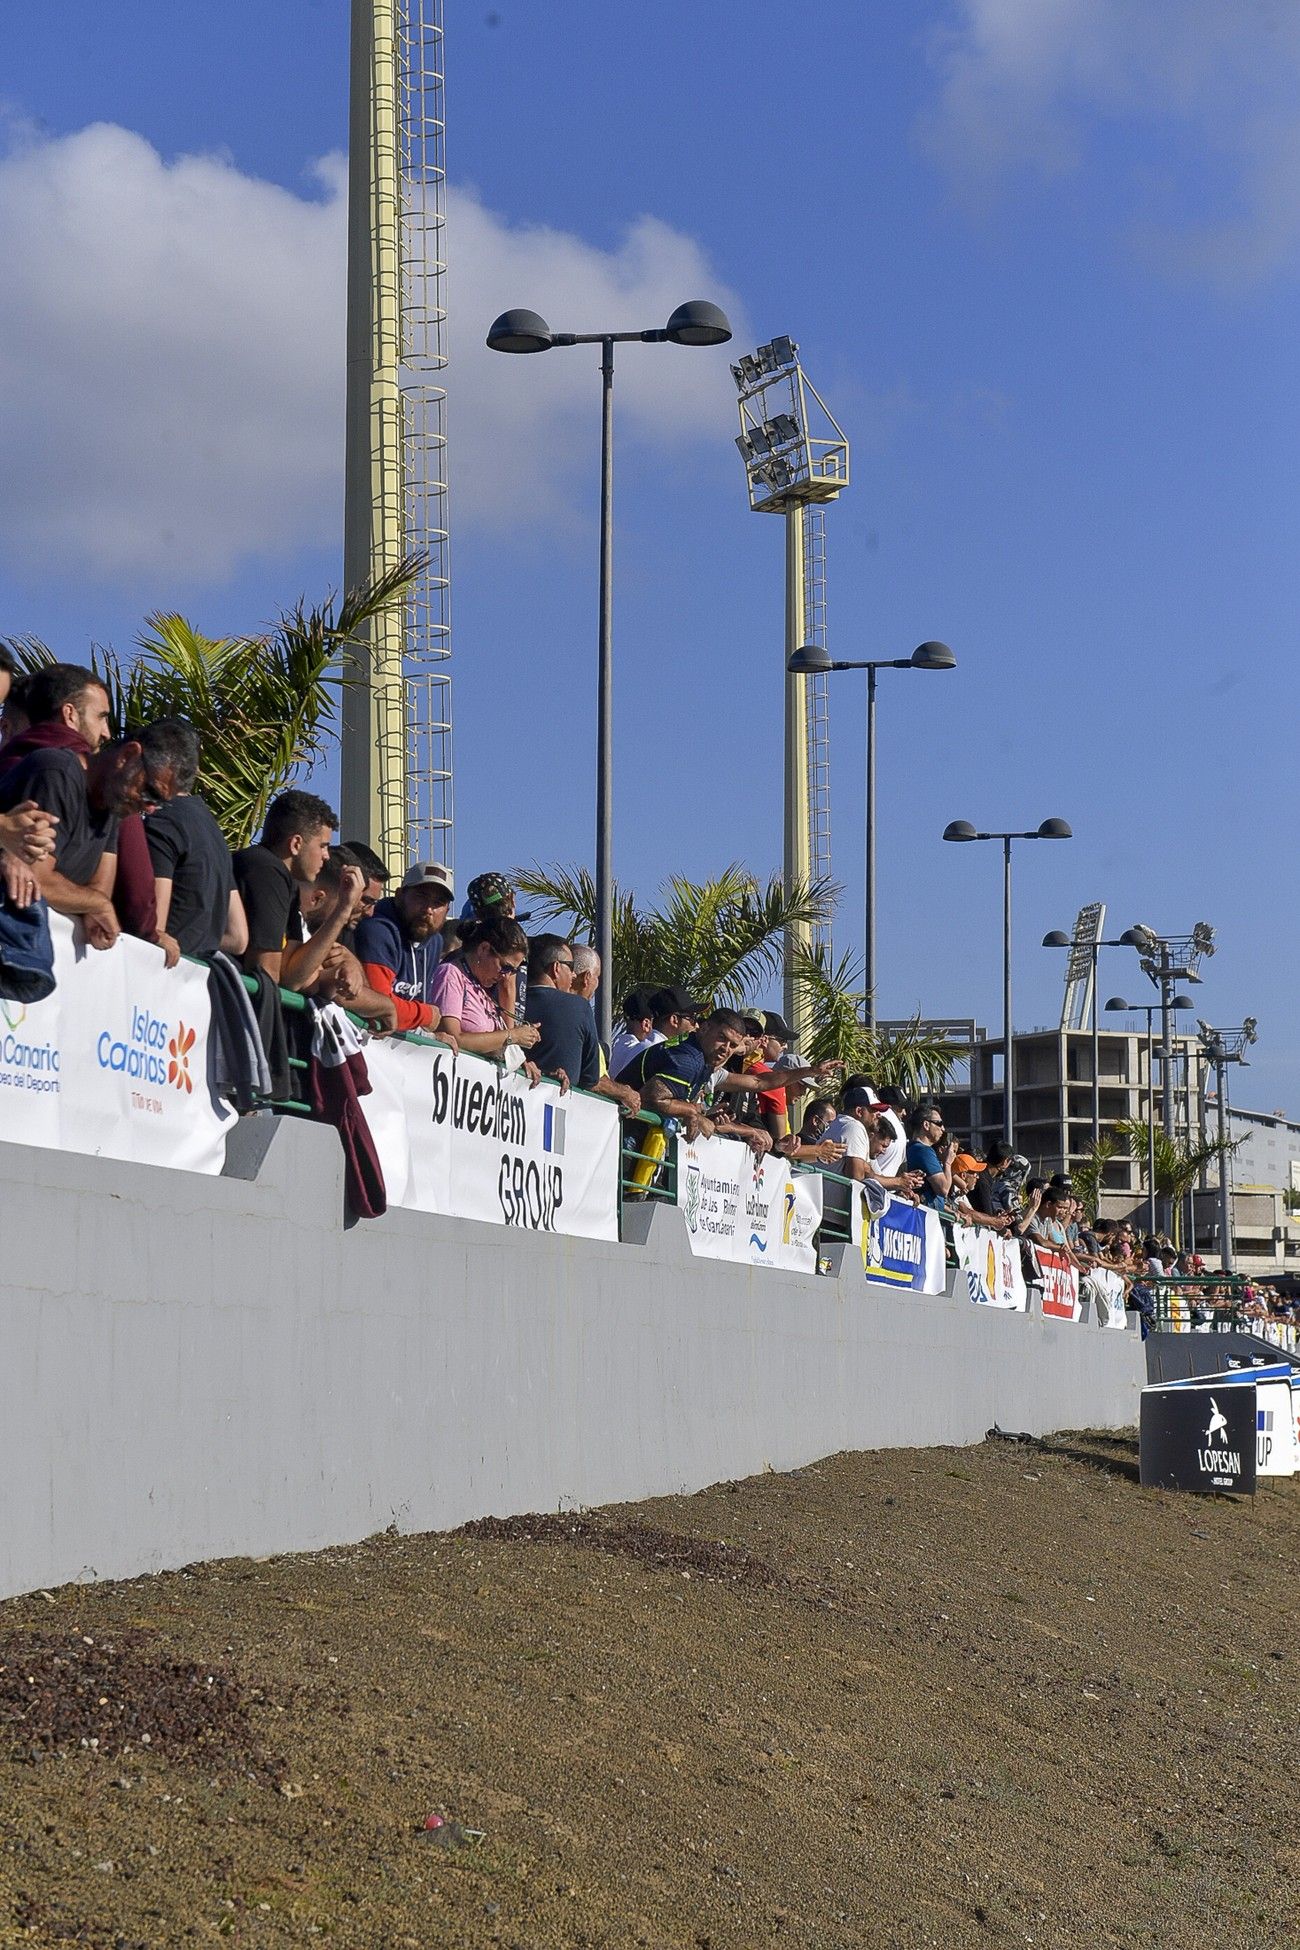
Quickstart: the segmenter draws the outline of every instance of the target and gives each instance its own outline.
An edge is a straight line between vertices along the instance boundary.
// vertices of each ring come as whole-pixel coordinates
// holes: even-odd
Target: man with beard
[[[441,863],[424,861],[408,869],[396,894],[379,901],[371,915],[360,920],[355,931],[356,954],[371,988],[395,1002],[398,1030],[437,1030],[442,1014],[430,998],[431,985],[442,956],[441,930],[454,894],[452,875]]]

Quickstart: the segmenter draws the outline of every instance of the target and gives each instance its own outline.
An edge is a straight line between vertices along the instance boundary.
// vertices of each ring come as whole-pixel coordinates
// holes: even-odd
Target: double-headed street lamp
[[[947,842],[963,843],[981,840],[999,840],[1003,843],[1004,881],[1003,976],[1004,1068],[1004,1137],[1009,1147],[1014,1145],[1014,1065],[1012,1019],[1011,938],[1011,875],[1012,843],[1016,840],[1067,840],[1073,837],[1071,826],[1061,818],[1048,818],[1037,829],[1020,832],[981,832],[965,821],[950,821],[941,838]]]
[[[1230,1029],[1216,1029],[1197,1019],[1203,1052],[1216,1071],[1217,1130],[1219,1145],[1220,1254],[1223,1272],[1230,1273],[1234,1270],[1232,1192],[1228,1137],[1227,1067],[1231,1062],[1247,1065],[1245,1050],[1257,1041],[1257,1018],[1247,1017],[1241,1027]]]
[[[1090,952],[1091,968],[1092,1040],[1092,1143],[1095,1150],[1100,1140],[1099,1027],[1097,978],[1097,956],[1101,946],[1141,947],[1140,937],[1134,929],[1128,929],[1115,940],[1094,940],[1079,945]],[[1043,936],[1043,947],[1073,950],[1075,942],[1061,930],[1054,930]],[[1068,1149],[1068,1108],[1066,1136]],[[1069,972],[1074,975],[1074,964]]]
[[[1183,994],[1177,994],[1153,1005],[1133,1004],[1122,998],[1111,997],[1104,1006],[1106,1013],[1124,1013],[1145,1014],[1147,1021],[1147,1035],[1146,1039],[1148,1104],[1147,1131],[1148,1207],[1148,1231],[1152,1236],[1156,1233],[1154,1067],[1153,1024],[1156,1013],[1190,1010],[1195,1006],[1191,998]],[[1162,1060],[1162,1090],[1167,1090],[1166,1072]]]
[[[813,643],[798,648],[787,661],[787,671],[793,675],[811,676],[834,671],[867,671],[865,929],[864,981],[865,987],[864,1021],[868,1030],[875,1029],[876,1014],[875,735],[876,673],[881,669],[947,670],[955,667],[957,661],[951,649],[940,641],[928,641],[918,646],[909,657],[886,660],[832,660],[824,645]]]
[[[688,346],[717,346],[730,340],[733,333],[724,312],[708,301],[694,300],[677,307],[664,327],[640,331],[584,333],[554,332],[538,313],[524,309],[509,310],[497,318],[487,334],[487,345],[498,352],[520,354],[543,352],[554,347],[592,344],[601,346],[602,406],[599,630],[598,637],[596,843],[596,946],[600,957],[599,1024],[602,1039],[608,1047],[612,1032],[613,949],[612,944],[613,888],[612,863],[612,393],[615,344],[620,342],[671,343]]]

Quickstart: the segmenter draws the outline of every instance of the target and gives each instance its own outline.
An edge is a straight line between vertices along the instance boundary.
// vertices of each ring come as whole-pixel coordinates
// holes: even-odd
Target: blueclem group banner
[[[618,1237],[619,1120],[614,1104],[573,1093],[564,1095],[549,1081],[531,1088],[521,1072],[502,1073],[489,1061],[430,1045],[371,1040],[364,1051],[372,1088],[362,1105],[383,1166],[389,1205],[568,1235],[608,1239]]]
[[[862,1192],[854,1200],[854,1239],[860,1250],[868,1283],[935,1295],[945,1291],[945,1260],[942,1227],[936,1212],[889,1195],[887,1202]]]
[[[1050,1318],[1079,1321],[1082,1311],[1077,1270],[1062,1254],[1035,1243],[1035,1254],[1043,1273],[1042,1306],[1043,1315]]]
[[[0,1138],[14,1142],[214,1174],[223,1168],[225,1134],[235,1114],[212,1095],[208,1082],[209,1005],[206,969],[183,961],[168,971],[160,949],[125,936],[104,952],[75,944],[72,922],[51,914],[57,987],[46,1000],[28,1005],[0,999]]]
[[[1026,1311],[1027,1289],[1023,1274],[1018,1239],[1006,1238],[987,1229],[956,1225],[953,1229],[953,1238],[959,1266],[964,1276],[969,1297],[975,1303],[1009,1310]]]
[[[692,1250],[696,1255],[812,1273],[816,1270],[815,1236],[822,1220],[822,1180],[818,1173],[793,1173],[785,1160],[769,1157],[757,1161],[748,1146],[737,1140],[715,1137],[693,1143],[677,1140],[677,1199],[684,1216]]]

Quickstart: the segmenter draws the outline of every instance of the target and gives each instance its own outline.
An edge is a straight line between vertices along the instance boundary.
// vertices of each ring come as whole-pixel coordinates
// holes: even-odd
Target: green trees
[[[180,614],[155,613],[138,641],[139,655],[129,661],[110,649],[96,648],[90,660],[109,691],[116,723],[123,729],[173,715],[188,718],[200,736],[202,755],[199,788],[233,848],[249,843],[261,827],[268,803],[319,757],[335,732],[340,686],[346,682],[350,649],[364,623],[402,599],[418,565],[408,561],[362,590],[313,610],[300,603],[265,634],[214,638],[203,635]],[[21,669],[30,670],[55,659],[52,650],[34,638],[17,638],[8,643]]]

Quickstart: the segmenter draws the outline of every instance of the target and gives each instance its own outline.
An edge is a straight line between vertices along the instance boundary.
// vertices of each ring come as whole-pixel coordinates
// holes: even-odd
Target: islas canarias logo
[[[190,1069],[190,1055],[196,1039],[196,1031],[180,1020],[175,1034],[167,1041],[168,1060],[167,1082],[179,1091],[192,1093],[193,1085]]]

